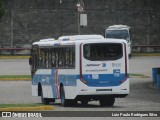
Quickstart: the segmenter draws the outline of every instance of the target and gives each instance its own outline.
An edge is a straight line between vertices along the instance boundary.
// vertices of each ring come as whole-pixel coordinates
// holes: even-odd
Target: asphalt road
[[[160,90],[156,89],[156,87],[152,86],[152,82],[151,78],[131,78],[130,81],[130,94],[125,98],[117,98],[115,103],[114,107],[107,107],[101,108],[98,101],[93,102],[89,102],[89,104],[85,106],[83,106],[80,104],[74,107],[61,107],[60,102],[58,99],[56,102],[55,104],[54,102],[55,110],[61,111],[68,110],[72,111],[73,109],[76,110],[80,110],[85,111],[83,110],[96,111],[102,111],[106,110],[113,111],[128,111],[145,110],[149,111],[156,110],[160,111]],[[41,97],[32,97],[31,94],[31,85],[30,81],[0,81],[0,104],[5,103],[20,104],[24,104],[41,103],[40,98]]]
[[[147,56],[145,57],[133,57],[130,59],[129,60],[129,65],[130,71],[129,69],[130,73],[132,73],[141,74],[152,77],[152,68],[156,67],[160,67],[160,56]]]
[[[54,102],[55,110],[60,111],[160,111],[160,91],[156,87],[152,85],[152,79],[153,78],[150,77],[146,78],[131,78],[130,81],[130,94],[125,98],[120,98],[116,99],[115,105],[112,107],[105,107],[101,108],[99,105],[99,102],[89,102],[89,104],[85,106],[83,106],[80,104],[74,107],[61,107],[59,100],[57,100],[55,104]],[[20,104],[37,103],[41,103],[40,98],[38,97],[32,97],[31,94],[31,82],[29,81],[0,81],[0,104],[7,103]],[[151,76],[152,74],[152,67],[160,67],[160,56],[156,57],[132,57],[129,64],[130,66],[130,73],[141,74],[143,74],[147,76]],[[28,63],[28,59],[10,59],[6,60],[2,59],[4,60],[0,60],[0,74],[30,74]],[[105,118],[92,118],[92,120],[97,119],[101,120]],[[46,118],[46,120],[50,120],[52,118]],[[120,118],[111,118],[115,120]],[[64,118],[67,119],[75,119],[73,118]],[[6,68],[9,72],[5,72]],[[62,118],[58,118],[58,120],[64,119]],[[131,118],[127,118],[128,120],[133,119]],[[147,118],[148,120],[152,118]],[[88,120],[91,118],[87,118]],[[80,119],[82,118],[77,118]]]
[[[28,59],[0,59],[0,75],[29,75],[30,73],[30,68]]]

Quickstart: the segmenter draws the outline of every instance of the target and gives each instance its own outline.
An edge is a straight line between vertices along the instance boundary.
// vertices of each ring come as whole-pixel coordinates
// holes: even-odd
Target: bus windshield
[[[129,41],[129,34],[128,30],[107,30],[106,33],[106,38],[111,38],[124,39],[128,41]]]
[[[115,60],[120,59],[123,55],[122,44],[118,43],[93,43],[89,44],[85,44],[84,47],[84,58],[85,58],[92,61],[103,60]]]

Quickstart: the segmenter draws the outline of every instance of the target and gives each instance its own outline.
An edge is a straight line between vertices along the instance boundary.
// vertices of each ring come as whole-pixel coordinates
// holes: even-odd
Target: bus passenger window
[[[52,63],[51,63],[53,68],[57,67],[56,66],[56,50],[57,52],[56,48],[52,48],[51,53],[52,51]]]

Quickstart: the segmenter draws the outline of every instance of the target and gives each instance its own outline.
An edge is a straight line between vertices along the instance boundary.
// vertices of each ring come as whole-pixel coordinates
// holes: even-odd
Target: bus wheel
[[[76,100],[68,99],[65,98],[65,93],[63,85],[60,90],[60,95],[61,101],[61,105],[65,107],[68,106],[74,106],[78,103],[77,102]]]
[[[101,99],[99,100],[101,108],[102,107],[109,106],[113,106],[115,102],[115,98],[113,97],[108,97],[110,98]]]
[[[81,100],[81,104],[83,105],[87,105],[88,104],[88,100]]]
[[[41,98],[42,104],[49,104],[49,101],[43,97],[43,91],[41,89]]]
[[[65,98],[65,94],[64,87],[62,86],[60,91],[61,103],[63,107],[64,105],[64,107],[68,105],[68,102]]]

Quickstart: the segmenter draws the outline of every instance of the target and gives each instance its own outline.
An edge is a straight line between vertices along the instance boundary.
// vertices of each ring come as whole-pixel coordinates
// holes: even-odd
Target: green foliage
[[[4,0],[0,0],[0,20],[2,16],[3,17],[5,11],[4,6]]]

